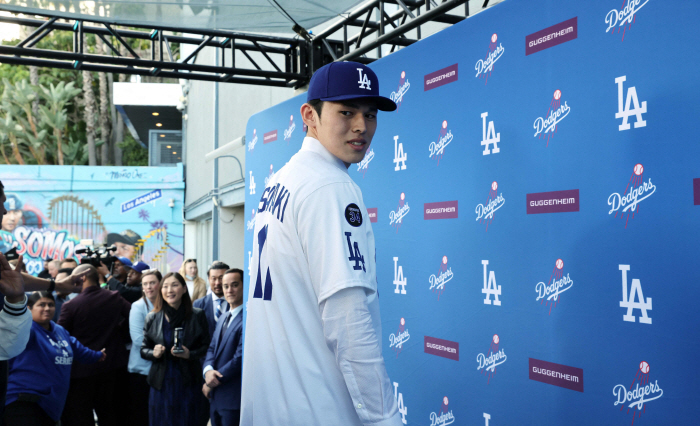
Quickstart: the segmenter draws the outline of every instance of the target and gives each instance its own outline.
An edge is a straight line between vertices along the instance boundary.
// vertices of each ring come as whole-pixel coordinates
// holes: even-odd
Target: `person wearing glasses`
[[[148,402],[150,390],[147,379],[151,366],[151,361],[142,358],[140,352],[143,339],[143,330],[146,318],[149,312],[153,310],[162,278],[161,273],[156,269],[146,269],[141,274],[141,286],[143,293],[142,297],[132,304],[129,319],[130,336],[132,341],[128,366],[129,376],[130,418],[129,424],[133,426],[148,426],[149,422]]]

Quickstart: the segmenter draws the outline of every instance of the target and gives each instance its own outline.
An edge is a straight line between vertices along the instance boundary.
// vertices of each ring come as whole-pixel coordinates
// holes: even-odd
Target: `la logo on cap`
[[[371,90],[371,82],[366,74],[363,74],[363,68],[357,68],[357,69],[359,73],[359,88],[362,89]]]

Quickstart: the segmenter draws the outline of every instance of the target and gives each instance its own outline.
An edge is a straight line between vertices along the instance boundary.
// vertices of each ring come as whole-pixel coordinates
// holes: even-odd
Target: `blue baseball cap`
[[[150,269],[150,266],[141,261],[137,261],[139,262],[134,263],[132,267],[132,269],[140,273],[148,269]]]
[[[118,256],[117,259],[125,266],[129,268],[133,268],[133,265],[131,261],[127,258],[122,256]]]
[[[397,109],[396,103],[390,99],[379,95],[379,84],[378,77],[368,66],[355,62],[333,62],[322,67],[315,72],[310,81],[307,96],[307,101],[317,100],[326,101],[340,101],[354,99],[370,99],[376,102],[377,109],[384,111],[393,111]]]

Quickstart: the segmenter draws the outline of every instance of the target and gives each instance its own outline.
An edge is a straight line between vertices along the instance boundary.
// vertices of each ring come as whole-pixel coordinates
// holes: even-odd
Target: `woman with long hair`
[[[9,374],[5,410],[3,418],[4,425],[13,426],[55,425],[60,419],[65,403],[70,382],[70,374],[73,361],[89,364],[104,360],[106,356],[105,349],[98,351],[88,349],[73,337],[61,326],[52,321],[55,311],[55,302],[51,292],[33,292],[28,298],[27,307],[31,311],[33,320],[30,337],[24,352],[9,361]]]
[[[179,274],[184,277],[191,300],[194,301],[206,295],[208,290],[208,283],[202,278],[198,276],[198,268],[196,259],[186,259],[182,264],[179,270]]]
[[[202,386],[202,369],[199,359],[206,355],[209,343],[208,324],[203,311],[193,307],[184,278],[178,273],[168,273],[163,278],[154,305],[153,311],[146,316],[141,354],[142,358],[152,362],[147,381],[151,388],[149,399],[150,426],[186,426],[198,424],[204,414],[200,393]],[[177,328],[182,328],[181,341],[181,352],[176,350],[174,333]]]
[[[150,387],[146,381],[151,367],[151,362],[142,358],[140,352],[143,339],[143,331],[146,318],[149,312],[153,310],[157,296],[160,291],[161,273],[156,269],[149,269],[142,272],[141,281],[143,296],[132,304],[129,319],[129,326],[132,343],[128,366],[131,407],[130,408],[130,426],[149,426],[149,412],[148,403],[150,391]]]

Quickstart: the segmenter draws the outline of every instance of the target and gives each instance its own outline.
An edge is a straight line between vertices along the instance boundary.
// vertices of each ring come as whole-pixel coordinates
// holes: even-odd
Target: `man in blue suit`
[[[213,335],[218,319],[229,310],[229,304],[225,301],[222,285],[222,280],[225,272],[229,269],[228,265],[220,261],[215,261],[209,268],[207,275],[209,280],[211,293],[193,302],[193,307],[204,310],[207,319],[210,337],[213,339]]]
[[[221,316],[217,323],[205,360],[203,373],[205,381],[203,388],[204,395],[210,399],[210,416],[212,426],[238,426],[240,421],[241,381],[242,358],[243,278],[243,271],[239,269],[230,269],[225,272],[223,279],[223,290],[225,297],[231,308],[229,312]]]

